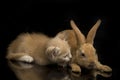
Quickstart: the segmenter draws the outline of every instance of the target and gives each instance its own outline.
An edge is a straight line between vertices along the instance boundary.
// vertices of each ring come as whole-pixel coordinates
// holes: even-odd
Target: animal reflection
[[[10,62],[8,62],[11,69],[15,74],[18,79],[19,80],[96,80],[96,77],[92,76],[92,74],[81,75],[81,74],[76,73],[72,73],[72,71],[68,68],[70,67],[64,68],[57,66],[53,65],[55,66],[40,66],[35,64],[31,64],[20,62],[19,63],[8,61]],[[33,66],[28,68],[23,67],[23,65],[31,66]]]

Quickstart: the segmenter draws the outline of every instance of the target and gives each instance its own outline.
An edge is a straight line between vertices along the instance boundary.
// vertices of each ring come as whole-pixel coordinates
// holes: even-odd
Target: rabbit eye
[[[82,55],[80,56],[85,57],[85,54],[83,53],[80,54]]]

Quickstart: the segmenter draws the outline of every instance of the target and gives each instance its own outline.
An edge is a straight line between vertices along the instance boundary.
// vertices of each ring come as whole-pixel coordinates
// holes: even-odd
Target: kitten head
[[[70,50],[70,46],[68,45],[67,41],[64,40],[66,39],[61,39],[57,37],[56,37],[52,39],[48,42],[46,52],[46,54],[51,61],[58,64],[58,65],[65,66],[66,66],[68,62],[69,62],[72,57]]]

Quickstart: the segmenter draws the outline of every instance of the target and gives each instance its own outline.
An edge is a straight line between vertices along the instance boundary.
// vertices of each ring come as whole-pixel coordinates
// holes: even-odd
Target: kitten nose
[[[93,62],[92,62],[87,66],[91,69],[93,69],[95,67],[95,63]]]

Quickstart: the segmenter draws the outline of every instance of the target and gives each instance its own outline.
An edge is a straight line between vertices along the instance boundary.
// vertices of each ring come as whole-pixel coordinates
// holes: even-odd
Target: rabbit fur
[[[109,66],[105,65],[104,65],[101,63],[100,62],[98,59],[98,55],[97,55],[95,47],[93,46],[94,42],[94,37],[95,39],[96,32],[99,26],[100,26],[101,20],[99,19],[90,30],[88,33],[86,39],[85,37],[81,31],[79,29],[73,20],[70,21],[70,24],[73,30],[65,30],[58,33],[57,36],[61,38],[66,38],[66,39],[68,42],[71,48],[72,59],[70,63],[71,63],[70,65],[73,71],[81,72],[81,67],[91,70],[96,70],[102,72],[112,72],[112,70]]]

